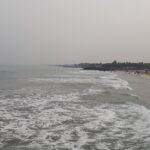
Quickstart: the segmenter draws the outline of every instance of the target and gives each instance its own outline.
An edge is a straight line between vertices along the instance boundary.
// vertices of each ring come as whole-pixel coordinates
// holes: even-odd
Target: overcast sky
[[[123,61],[150,61],[150,0],[0,0],[0,64],[53,64],[68,63],[91,62],[110,62],[114,60]]]

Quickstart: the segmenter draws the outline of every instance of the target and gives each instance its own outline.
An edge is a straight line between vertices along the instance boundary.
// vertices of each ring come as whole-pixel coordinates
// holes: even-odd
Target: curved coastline
[[[144,106],[149,109],[150,109],[150,96],[149,92],[150,86],[150,78],[149,74],[136,74],[133,72],[129,72],[131,73],[120,71],[115,72],[123,79],[129,82],[130,86],[132,87],[133,91],[132,91],[135,96],[136,94],[139,98],[139,104]]]

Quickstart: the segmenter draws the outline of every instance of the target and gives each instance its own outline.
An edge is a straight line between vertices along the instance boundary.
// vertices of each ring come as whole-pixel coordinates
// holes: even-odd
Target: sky
[[[97,63],[102,62],[112,62],[113,60],[139,62],[139,61],[150,62],[150,0],[0,0],[0,64],[68,64],[84,62],[93,62]]]

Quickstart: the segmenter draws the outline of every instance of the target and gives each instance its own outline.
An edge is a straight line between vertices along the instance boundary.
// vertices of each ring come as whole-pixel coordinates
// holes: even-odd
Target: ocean
[[[122,75],[125,73],[92,71],[86,71],[75,68],[67,68],[47,66],[0,66],[0,150],[150,150],[150,111],[148,106],[150,98],[149,92],[144,93],[145,90],[149,91],[148,87],[150,87],[149,77],[147,78],[134,75]]]

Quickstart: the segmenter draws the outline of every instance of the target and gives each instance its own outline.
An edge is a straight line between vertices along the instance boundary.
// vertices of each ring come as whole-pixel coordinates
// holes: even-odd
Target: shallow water
[[[0,149],[3,150],[150,150],[150,110],[140,104],[141,98],[137,95],[135,95],[135,89],[126,81],[120,78],[117,74],[109,72],[85,71],[77,69],[46,67],[9,67],[8,66],[0,68]]]

